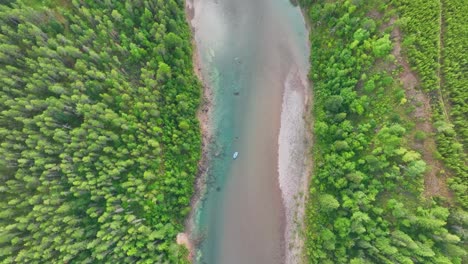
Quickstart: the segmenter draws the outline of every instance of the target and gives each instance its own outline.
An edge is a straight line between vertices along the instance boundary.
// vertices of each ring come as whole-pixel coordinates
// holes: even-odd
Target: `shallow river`
[[[203,78],[213,92],[212,130],[213,140],[210,146],[207,192],[201,200],[194,216],[194,227],[192,237],[199,242],[196,249],[196,263],[219,264],[267,264],[284,263],[286,253],[285,240],[287,212],[280,185],[278,163],[279,159],[283,159],[287,164],[288,158],[280,157],[278,139],[282,122],[282,113],[283,97],[288,80],[297,75],[303,79],[306,73],[308,61],[307,34],[302,16],[298,7],[294,7],[288,0],[192,0],[187,3],[193,13],[192,25],[194,30]],[[237,159],[233,159],[233,152],[239,152]]]

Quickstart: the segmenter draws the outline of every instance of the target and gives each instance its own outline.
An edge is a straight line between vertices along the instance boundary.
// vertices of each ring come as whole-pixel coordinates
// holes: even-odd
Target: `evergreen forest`
[[[200,153],[201,138],[196,114],[200,98],[200,84],[193,72],[191,34],[184,12],[184,0],[151,1],[147,0],[119,1],[95,0],[13,0],[0,3],[0,263],[179,263],[186,258],[186,250],[175,244],[175,237],[182,229],[187,215]]]
[[[468,41],[466,13],[468,6],[464,0],[395,1],[323,1],[301,0],[310,26],[311,56],[310,78],[313,84],[314,104],[313,108],[315,144],[313,148],[314,171],[312,177],[306,216],[306,238],[305,263],[454,263],[461,264],[467,262],[467,230],[468,226],[467,199],[468,176],[466,153],[466,111],[468,63],[466,53]],[[430,185],[437,181],[437,189]]]

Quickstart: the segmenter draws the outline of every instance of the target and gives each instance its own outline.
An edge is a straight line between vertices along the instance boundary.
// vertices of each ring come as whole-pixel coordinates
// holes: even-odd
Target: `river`
[[[191,237],[195,244],[195,263],[220,264],[270,264],[292,262],[290,249],[285,245],[290,243],[292,235],[293,218],[297,216],[294,199],[303,190],[306,174],[304,162],[306,150],[304,142],[305,134],[305,123],[303,117],[308,96],[306,76],[308,69],[308,34],[299,8],[294,6],[287,0],[193,0],[187,2],[194,34],[203,80],[212,92],[210,132],[212,140],[207,149],[209,157],[205,191],[194,210]],[[237,159],[233,159],[233,152],[239,152]]]

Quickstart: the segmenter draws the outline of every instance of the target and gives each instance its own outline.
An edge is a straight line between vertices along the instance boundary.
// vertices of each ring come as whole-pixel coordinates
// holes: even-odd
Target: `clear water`
[[[207,191],[196,211],[194,219],[195,225],[193,237],[202,238],[197,250],[196,262],[211,264],[269,264],[282,263],[284,258],[284,210],[278,183],[278,135],[280,124],[281,109],[285,78],[292,67],[307,68],[307,33],[299,8],[292,6],[288,0],[194,0],[194,17],[192,24],[195,29],[195,38],[202,65],[202,73],[207,83],[214,92],[213,127],[214,142],[210,145],[210,158]],[[235,151],[240,153],[235,161],[232,156]]]

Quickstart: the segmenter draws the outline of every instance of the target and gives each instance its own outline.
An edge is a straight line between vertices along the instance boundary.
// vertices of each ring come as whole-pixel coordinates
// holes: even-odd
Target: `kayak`
[[[233,159],[236,159],[237,158],[239,153],[238,152],[234,152],[233,157]]]

